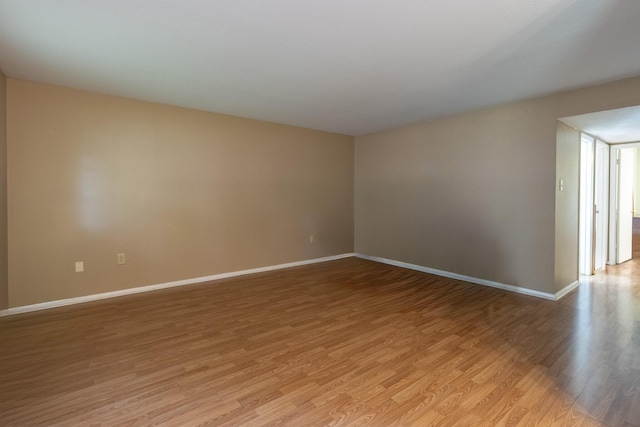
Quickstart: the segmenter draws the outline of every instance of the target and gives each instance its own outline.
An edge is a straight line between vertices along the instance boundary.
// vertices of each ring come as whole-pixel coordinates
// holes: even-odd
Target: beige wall
[[[492,281],[550,292],[553,288],[553,248],[544,247],[553,237],[553,204],[548,202],[544,188],[552,190],[555,172],[555,144],[540,145],[540,129],[544,128],[544,103],[538,101],[505,106],[423,123],[356,139],[356,252],[402,261]],[[555,140],[555,128],[543,138]]]
[[[556,231],[555,250],[556,255],[555,274],[555,284],[567,284],[577,280],[578,264],[578,252],[564,249],[578,243],[579,233],[579,192],[580,170],[580,132],[558,121],[557,130],[556,159],[556,220],[555,227]],[[563,180],[563,189],[561,192],[559,182]]]
[[[10,307],[349,252],[353,251],[355,199],[355,251],[551,293],[557,292],[576,278],[577,234],[571,221],[578,189],[565,183],[564,195],[557,194],[557,180],[576,166],[564,162],[571,155],[570,134],[556,124],[559,117],[640,104],[640,77],[551,96],[486,109],[355,138],[355,196],[353,137],[344,136],[96,94],[16,80],[7,79],[7,106],[8,196],[0,199],[8,209],[8,285],[0,289],[0,305],[7,294]],[[116,266],[115,253],[126,252],[127,265]],[[73,273],[73,261],[85,261],[85,273]],[[308,243],[309,233],[317,235],[315,244]]]
[[[392,259],[554,294],[577,278],[577,272],[565,259],[577,258],[577,243],[562,238],[556,247],[556,216],[567,217],[565,204],[556,207],[556,146],[557,118],[566,116],[640,104],[640,77],[551,96],[489,108],[457,116],[419,123],[402,128],[356,138],[355,199],[355,250],[360,253]],[[563,197],[576,197],[567,193]]]
[[[8,186],[9,307],[41,302],[352,252],[353,246],[353,141],[352,137],[119,98],[12,79],[8,80]],[[116,265],[116,253],[126,252],[127,265]],[[74,261],[84,261],[85,273],[74,273]],[[317,236],[314,244],[309,244],[309,234]]]
[[[7,169],[6,154],[7,150],[6,129],[6,77],[0,70],[0,309],[8,308],[8,284],[7,261],[7,187]]]

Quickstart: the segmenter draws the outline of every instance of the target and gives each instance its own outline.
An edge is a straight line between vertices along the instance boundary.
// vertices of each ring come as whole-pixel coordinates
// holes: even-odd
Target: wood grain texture
[[[640,269],[635,260],[589,279],[558,303],[353,258],[347,259],[60,308],[0,318],[0,426],[64,426],[87,425],[132,426],[160,425],[177,426],[345,425],[488,426],[640,426]]]

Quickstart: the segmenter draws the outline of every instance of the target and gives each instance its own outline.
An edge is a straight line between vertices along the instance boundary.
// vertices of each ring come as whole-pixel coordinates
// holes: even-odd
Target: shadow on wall
[[[369,209],[375,209],[378,214],[366,217],[371,223],[364,225],[376,230],[376,239],[364,242],[362,246],[370,252],[364,255],[371,255],[519,287],[512,260],[503,245],[504,239],[501,233],[509,233],[514,221],[505,221],[506,216],[515,215],[509,207],[512,202],[500,173],[486,174],[472,183],[454,176],[455,172],[449,171],[450,176],[439,176],[443,171],[434,172],[432,178],[427,170],[425,176],[415,177],[408,173],[383,178],[372,187],[377,190],[367,196]],[[436,180],[443,180],[447,185],[431,185]],[[483,163],[478,163],[478,169],[484,168]]]
[[[443,217],[435,220],[430,228],[428,235],[423,236],[430,242],[432,261],[428,266],[451,272],[510,285],[517,286],[517,278],[509,272],[509,268],[499,236],[504,225],[494,218],[494,213],[477,212],[475,208],[466,204],[464,198],[456,198],[441,194],[438,199],[447,208],[443,213]]]
[[[592,63],[594,46],[607,46],[597,50],[615,53],[617,58],[599,58],[598,60],[620,65],[621,52],[629,51],[636,41],[621,34],[626,29],[601,25],[600,22],[614,22],[627,13],[633,13],[633,2],[612,1],[608,2],[558,2],[539,15],[532,14],[530,23],[513,28],[506,42],[495,46],[490,50],[477,52],[476,60],[460,66],[474,69],[473,79],[457,81],[455,94],[465,93],[464,101],[467,109],[478,108],[475,99],[491,99],[494,104],[515,100],[513,93],[518,94],[517,99],[523,99],[534,95],[526,92],[526,88],[543,82],[551,93],[567,86],[566,76],[571,75],[573,87],[591,84],[602,77],[593,74]],[[581,37],[579,44],[568,45],[564,40],[571,28],[581,27],[595,27],[596,31],[591,32],[589,37]],[[503,91],[489,93],[487,88],[493,87],[486,82],[502,81]],[[560,59],[544,66],[538,58],[552,56]],[[442,87],[441,98],[445,103],[450,96],[446,93],[450,88]],[[632,55],[626,55],[626,61],[633,62]],[[531,43],[534,37],[544,42]],[[620,45],[620,40],[625,40],[624,45]],[[621,74],[618,78],[629,77]]]

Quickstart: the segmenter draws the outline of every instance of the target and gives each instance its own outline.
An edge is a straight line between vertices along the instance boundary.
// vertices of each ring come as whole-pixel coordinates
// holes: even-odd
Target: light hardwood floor
[[[257,425],[488,426],[505,425],[640,426],[640,268],[634,261],[594,277],[557,303],[352,258],[336,261],[20,315],[0,318],[0,426],[126,426]]]

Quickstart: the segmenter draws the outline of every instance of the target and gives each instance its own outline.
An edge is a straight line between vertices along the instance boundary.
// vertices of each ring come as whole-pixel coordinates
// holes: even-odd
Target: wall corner
[[[8,228],[7,224],[7,78],[0,69],[0,309],[7,309],[9,304],[8,297],[8,239],[7,232]]]

